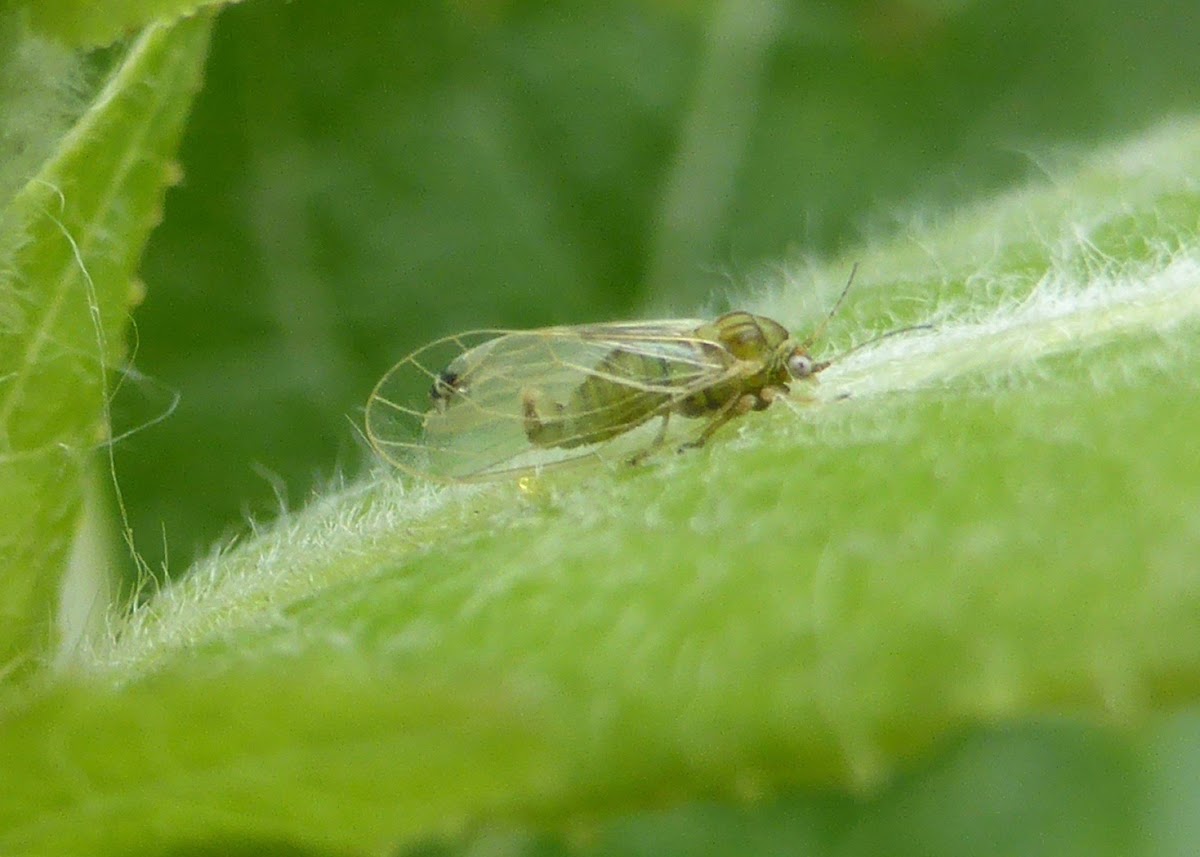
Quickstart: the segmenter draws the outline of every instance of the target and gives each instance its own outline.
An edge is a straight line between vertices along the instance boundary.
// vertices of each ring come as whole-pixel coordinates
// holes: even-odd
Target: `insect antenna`
[[[824,333],[828,325],[837,314],[854,281],[858,266],[857,261],[853,266],[847,281],[835,303],[824,319],[818,326],[801,344],[801,349],[806,350],[818,340]]]
[[[922,323],[898,328],[882,333],[852,347],[826,362],[829,365],[839,362],[846,357],[858,351],[882,340],[894,336],[918,330],[934,330],[934,324]]]
[[[819,325],[801,344],[800,348],[805,351],[822,336],[829,324],[839,311],[854,281],[859,266],[857,262],[852,267],[851,271],[846,283],[830,311]],[[917,330],[933,330],[934,326],[927,323],[923,323],[890,330],[856,345],[827,361],[822,361],[817,365],[821,368],[825,368],[864,348],[889,337]]]

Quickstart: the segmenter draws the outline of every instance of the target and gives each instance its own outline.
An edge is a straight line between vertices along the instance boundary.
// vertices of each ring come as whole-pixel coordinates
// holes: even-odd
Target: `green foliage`
[[[174,32],[152,31],[142,36],[98,89],[93,105],[83,113],[37,172],[26,181],[1,214],[3,267],[0,354],[0,423],[3,442],[0,459],[0,663],[45,652],[69,545],[77,529],[87,457],[107,433],[108,371],[122,361],[128,311],[136,296],[134,276],[145,240],[159,218],[173,154],[206,49],[207,22],[197,21]]]
[[[703,313],[739,302],[784,263],[806,293],[813,280],[786,260],[847,252],[865,275],[890,276],[861,254],[862,240],[905,233],[911,222],[1056,172],[1098,141],[1116,139],[1200,104],[1200,20],[1182,0],[1133,5],[1117,0],[1043,2],[724,4],[722,15],[704,5],[592,2],[569,4],[343,3],[235,4],[221,13],[207,78],[181,151],[188,180],[169,197],[169,216],[153,237],[142,273],[150,288],[139,314],[139,366],[183,396],[172,420],[116,449],[138,548],[153,568],[179,574],[214,542],[244,531],[246,517],[269,518],[343,472],[356,473],[365,456],[346,420],[360,424],[365,395],[388,366],[427,340],[462,330]],[[758,74],[729,100],[718,76],[727,32],[734,27]],[[707,194],[696,218],[676,185],[697,175]],[[714,125],[721,129],[722,177],[707,174],[714,159],[704,141]],[[1046,264],[1046,246],[1034,233],[1026,244],[1031,272]],[[739,6],[766,19],[752,25],[738,22]],[[710,117],[714,97],[730,114]]]
[[[23,676],[0,696],[0,854],[408,853],[603,854],[1185,854],[1199,844],[1200,460],[1194,452],[1200,402],[1200,119],[1196,117],[1194,23],[1162,2],[1129,18],[1121,5],[966,4],[633,6],[426,5],[402,10],[298,2],[227,9],[182,154],[188,182],[173,194],[141,269],[150,286],[138,319],[138,365],[182,392],[180,413],[117,446],[114,473],[95,467],[100,440],[142,422],[115,393],[141,249],[155,221],[208,41],[205,18],[156,25],[104,53],[71,54],[25,28],[88,44],[184,8],[178,3],[100,6],[86,33],[56,3],[0,17],[0,95],[6,99],[0,261],[0,407],[7,420],[0,466],[0,645]],[[745,416],[702,450],[632,468],[585,467],[467,488],[435,488],[380,471],[347,481],[187,567],[180,557],[257,508],[256,468],[284,495],[359,460],[345,417],[405,348],[459,327],[597,320],[673,302],[689,314],[718,281],[694,273],[714,264],[758,270],[740,303],[804,331],[818,322],[854,261],[860,277],[817,352],[832,356],[897,325],[933,324],[849,354],[825,372],[809,400]],[[38,671],[83,505],[111,542],[125,510],[139,549],[175,575]],[[87,498],[96,472],[121,486],[125,508]],[[75,546],[76,563],[103,569],[109,558]]]
[[[235,0],[36,0],[26,3],[16,0],[17,6],[27,6],[25,10],[34,29],[47,36],[69,45],[85,47],[108,45],[145,27],[159,21],[168,21],[181,16],[194,14],[201,9],[229,4]]]

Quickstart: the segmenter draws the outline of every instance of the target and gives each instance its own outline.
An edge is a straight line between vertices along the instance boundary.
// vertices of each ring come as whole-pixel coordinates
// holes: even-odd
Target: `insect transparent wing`
[[[724,378],[731,361],[720,345],[691,336],[700,322],[680,321],[566,327],[511,333],[480,331],[439,340],[405,358],[382,379],[367,404],[367,434],[378,453],[398,467],[437,479],[468,480],[548,466],[599,453],[608,443],[668,409],[675,400]],[[549,428],[546,435],[531,433],[528,415],[530,401]]]

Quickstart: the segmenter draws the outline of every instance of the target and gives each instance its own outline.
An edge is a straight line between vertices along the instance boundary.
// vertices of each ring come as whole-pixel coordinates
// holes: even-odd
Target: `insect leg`
[[[756,400],[751,407],[755,411],[764,410],[772,404],[776,399],[789,393],[790,389],[785,385],[767,385],[756,394]]]
[[[666,438],[668,424],[670,415],[670,411],[665,411],[662,415],[662,420],[657,434],[653,441],[644,449],[632,456],[627,462],[632,466],[636,466],[641,464],[645,459],[662,446]]]
[[[745,394],[738,397],[731,398],[712,418],[696,438],[681,445],[677,451],[682,452],[688,449],[701,448],[713,434],[729,421],[754,409],[760,399],[753,394]]]
[[[751,411],[765,410],[778,398],[787,394],[790,389],[785,385],[767,385],[756,392],[744,394],[733,398],[720,409],[695,439],[684,444],[679,449],[680,453],[687,449],[702,447],[712,435],[728,422]]]

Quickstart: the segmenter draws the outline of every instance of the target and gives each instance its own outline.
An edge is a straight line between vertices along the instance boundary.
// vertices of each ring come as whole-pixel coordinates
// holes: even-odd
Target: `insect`
[[[527,331],[480,330],[436,340],[404,358],[379,381],[366,405],[366,434],[373,448],[391,464],[424,477],[450,481],[473,481],[557,465],[587,457],[637,462],[665,445],[672,421],[697,420],[700,426],[679,449],[702,446],[726,423],[749,412],[766,409],[794,383],[810,381],[833,362],[814,360],[807,351],[839,308],[854,274],[824,322],[807,339],[797,342],[783,325],[766,317],[736,310],[711,321],[689,319],[554,327]],[[405,399],[423,387],[423,402],[411,406]]]

